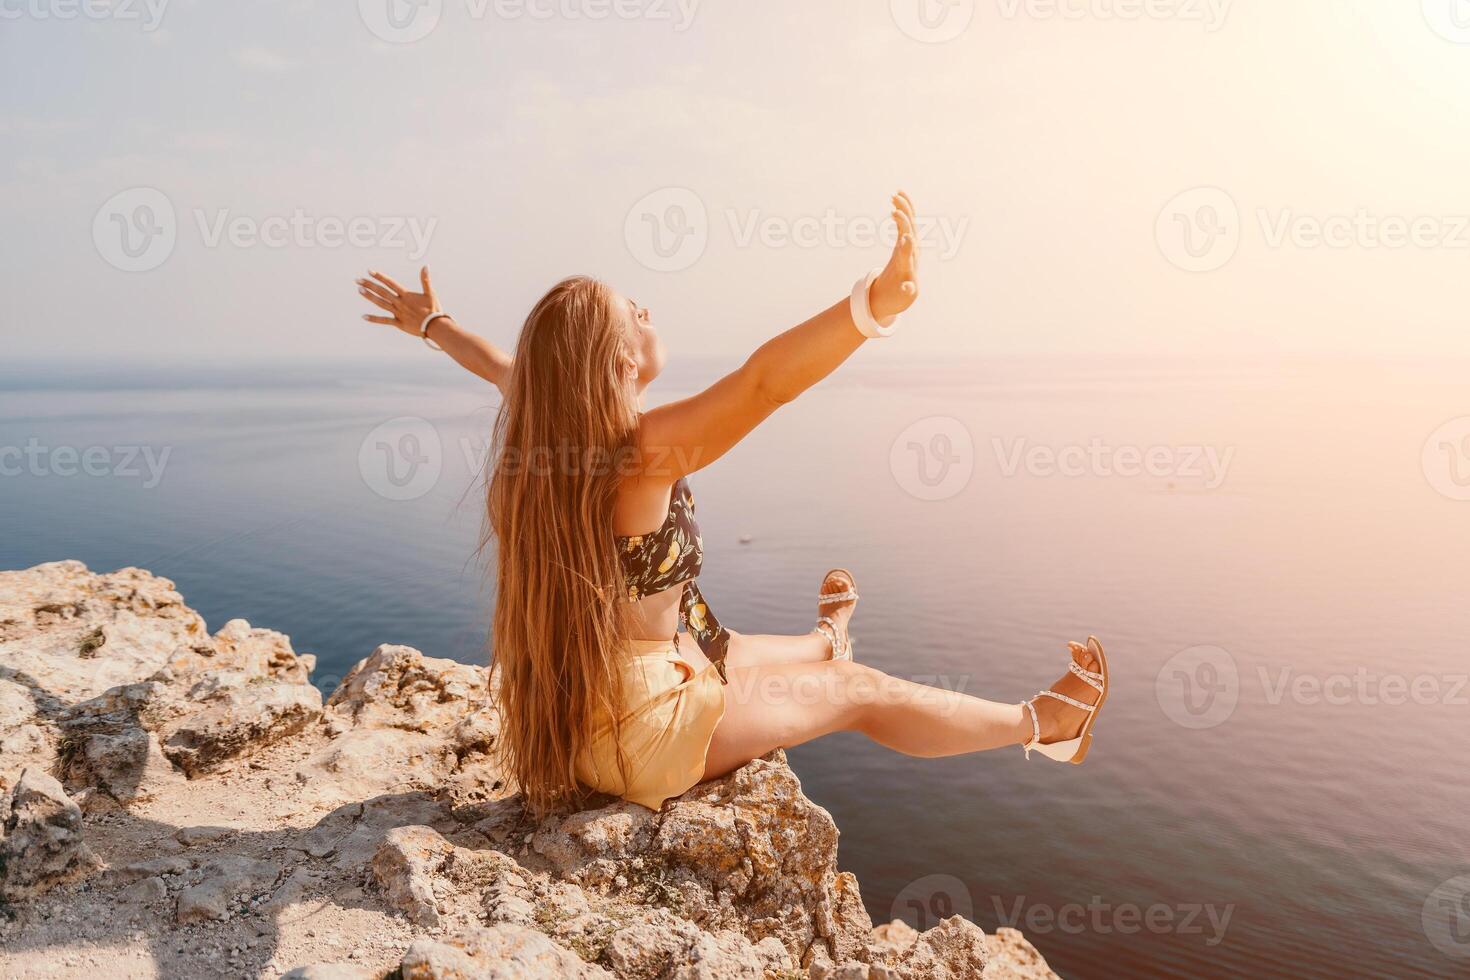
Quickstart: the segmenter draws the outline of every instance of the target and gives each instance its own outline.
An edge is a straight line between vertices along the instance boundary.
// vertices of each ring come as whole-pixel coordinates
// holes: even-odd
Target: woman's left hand
[[[899,191],[892,199],[894,209],[892,216],[898,227],[898,238],[889,262],[871,286],[869,296],[870,307],[875,318],[885,325],[909,308],[918,299],[916,217],[913,204],[905,192]]]

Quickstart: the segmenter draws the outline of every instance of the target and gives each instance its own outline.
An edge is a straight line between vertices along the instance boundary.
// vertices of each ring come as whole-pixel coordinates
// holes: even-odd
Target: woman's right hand
[[[873,316],[881,323],[887,324],[910,307],[918,299],[916,220],[914,208],[907,194],[900,190],[892,199],[894,209],[892,216],[898,227],[898,239],[888,263],[870,287],[869,302]]]
[[[417,337],[424,319],[430,314],[442,310],[431,283],[428,265],[421,269],[422,293],[411,292],[390,277],[374,270],[369,272],[370,279],[356,279],[360,295],[390,314],[390,316],[364,315],[363,319],[375,323],[395,326],[406,333]]]

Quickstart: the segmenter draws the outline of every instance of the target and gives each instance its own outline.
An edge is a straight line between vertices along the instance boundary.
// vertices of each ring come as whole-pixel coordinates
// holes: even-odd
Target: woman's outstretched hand
[[[892,199],[894,209],[892,216],[897,225],[898,239],[888,263],[870,288],[869,302],[874,318],[885,323],[907,310],[918,298],[916,217],[913,204],[905,192],[899,191]]]
[[[390,277],[376,271],[369,271],[370,279],[356,279],[360,295],[387,312],[390,316],[364,315],[363,319],[375,323],[395,326],[412,336],[418,336],[422,322],[429,314],[442,310],[431,283],[428,266],[421,268],[422,293],[412,292]]]
[[[433,287],[428,267],[424,265],[420,274],[422,292],[414,292],[378,271],[370,271],[370,279],[355,280],[361,295],[390,315],[364,315],[363,319],[375,323],[393,326],[414,337],[419,336],[425,320],[430,314],[443,312]],[[509,378],[512,361],[510,354],[461,327],[452,317],[439,317],[430,323],[427,338],[466,369],[502,389]]]

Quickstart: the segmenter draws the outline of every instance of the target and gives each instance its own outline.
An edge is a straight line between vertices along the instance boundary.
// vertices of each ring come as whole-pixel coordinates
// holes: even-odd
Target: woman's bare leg
[[[730,669],[787,664],[817,663],[830,658],[831,646],[824,637],[816,633],[797,635],[756,635],[740,634],[730,631],[730,642],[727,654],[727,664]]]
[[[835,731],[859,731],[880,744],[909,756],[936,757],[982,751],[1028,742],[1033,734],[1029,717],[1020,704],[1002,704],[894,678],[872,668],[843,660],[819,663],[738,667],[729,671],[725,713],[714,734],[707,757],[705,779],[720,776],[777,748],[791,747]]]
[[[786,664],[801,664],[822,662],[831,659],[832,645],[827,638],[816,632],[800,635],[744,635],[730,631],[730,643],[727,654],[727,665],[729,669]],[[829,615],[844,632],[853,613],[856,602],[818,604],[818,613]],[[854,584],[846,575],[829,575],[818,590],[823,593],[836,593],[850,590]]]

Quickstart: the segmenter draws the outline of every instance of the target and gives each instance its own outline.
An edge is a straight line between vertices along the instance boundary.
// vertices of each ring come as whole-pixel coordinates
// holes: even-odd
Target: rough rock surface
[[[76,803],[69,798],[58,781],[44,772],[28,769],[21,774],[11,792],[0,801],[0,898],[21,898],[92,870],[99,862],[84,841],[82,813]]]
[[[618,800],[541,821],[531,820],[495,765],[498,728],[483,669],[429,658],[408,647],[382,646],[355,667],[325,702],[309,680],[315,658],[294,652],[287,637],[234,619],[213,635],[168,582],[135,568],[97,576],[75,561],[0,574],[0,976],[125,977],[232,975],[364,980],[397,971],[405,980],[555,977],[714,980],[729,978],[1021,978],[1054,976],[1036,950],[1012,929],[990,936],[958,916],[920,933],[900,922],[872,928],[854,877],[836,869],[838,831],[827,812],[811,802],[779,753],[691,791],[656,813]]]

